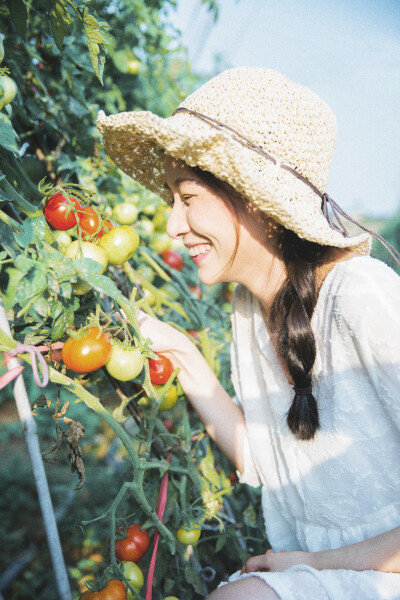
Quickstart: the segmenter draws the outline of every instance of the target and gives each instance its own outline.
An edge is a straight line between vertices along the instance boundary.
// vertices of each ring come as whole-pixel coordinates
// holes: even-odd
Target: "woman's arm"
[[[194,344],[183,334],[169,325],[151,317],[142,311],[138,311],[139,325],[143,336],[152,340],[151,349],[167,356],[172,361],[174,368],[179,368],[178,380],[187,397],[198,414],[210,436],[239,471],[243,471],[243,441],[245,434],[245,426],[243,413],[234,403],[216,377],[203,356]]]
[[[346,569],[359,571],[368,570],[374,570],[384,572],[400,573],[400,526],[389,531],[361,542],[335,549],[310,553],[300,551],[275,553],[270,551],[263,555],[253,557],[249,559],[241,572],[268,571],[283,571],[296,564],[304,564],[319,570],[330,569]]]

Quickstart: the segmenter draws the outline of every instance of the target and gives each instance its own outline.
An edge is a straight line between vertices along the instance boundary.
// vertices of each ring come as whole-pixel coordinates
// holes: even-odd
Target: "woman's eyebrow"
[[[188,176],[183,176],[185,177],[179,177],[175,179],[172,183],[173,187],[176,187],[183,183],[188,181],[190,182],[199,183],[199,182],[196,178],[192,178]],[[167,182],[163,185],[165,189],[171,190],[171,189]]]

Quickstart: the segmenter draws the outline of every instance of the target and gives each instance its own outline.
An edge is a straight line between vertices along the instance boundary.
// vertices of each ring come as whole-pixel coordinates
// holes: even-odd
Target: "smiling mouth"
[[[190,256],[193,258],[208,253],[211,248],[211,244],[198,244],[200,245],[193,246],[188,248]]]

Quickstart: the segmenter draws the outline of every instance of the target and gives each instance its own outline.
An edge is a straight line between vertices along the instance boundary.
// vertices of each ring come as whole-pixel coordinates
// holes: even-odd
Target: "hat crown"
[[[336,119],[328,105],[312,91],[271,69],[247,67],[237,67],[223,72],[210,80],[185,99],[180,106],[202,113],[232,128],[282,163],[295,169],[313,183],[323,193],[327,184],[330,165],[336,141]],[[185,115],[184,119],[194,119],[197,117]],[[261,169],[265,159],[259,159]]]

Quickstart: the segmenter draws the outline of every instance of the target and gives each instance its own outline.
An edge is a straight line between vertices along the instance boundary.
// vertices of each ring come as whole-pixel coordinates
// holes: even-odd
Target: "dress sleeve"
[[[233,401],[237,404],[244,414],[246,420],[246,400],[244,390],[242,389],[240,373],[243,366],[240,361],[239,350],[241,355],[245,349],[238,338],[243,339],[244,330],[247,326],[247,304],[246,300],[247,290],[242,286],[237,286],[234,293],[232,303],[232,318],[231,316],[232,328],[231,357],[231,376],[235,394]],[[244,451],[243,461],[244,467],[243,472],[238,472],[238,478],[241,483],[245,483],[254,487],[258,487],[261,483],[251,452],[249,441],[247,432],[244,439],[243,453]]]
[[[334,302],[333,314],[339,334],[354,348],[362,369],[361,375],[369,378],[373,385],[379,398],[396,426],[400,431],[400,277],[383,263],[371,258],[372,266],[364,271],[350,271]]]

